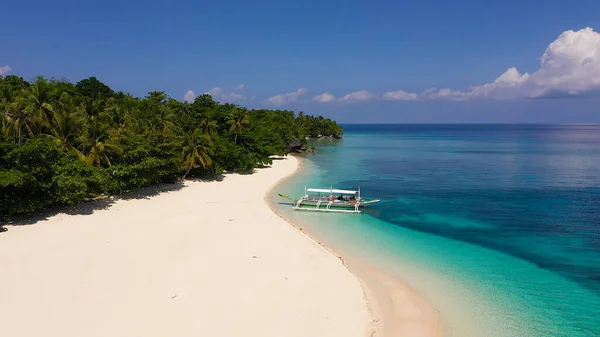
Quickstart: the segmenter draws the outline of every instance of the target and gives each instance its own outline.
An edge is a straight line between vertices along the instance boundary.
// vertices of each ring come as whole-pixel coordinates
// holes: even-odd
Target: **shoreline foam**
[[[134,199],[123,198],[112,202],[108,209],[95,209],[92,214],[74,215],[59,213],[31,226],[8,226],[8,232],[0,234],[0,312],[3,333],[14,337],[137,336],[154,337],[204,335],[219,336],[361,337],[371,332],[370,315],[364,299],[360,281],[330,252],[274,214],[264,200],[265,193],[281,179],[297,170],[297,158],[275,161],[271,168],[260,169],[253,175],[227,175],[222,182],[186,181],[182,189]]]
[[[297,170],[277,182],[267,193],[265,200],[273,212],[338,258],[343,264],[361,283],[364,298],[368,306],[371,317],[372,331],[371,336],[378,337],[406,336],[415,337],[441,337],[444,333],[439,314],[434,307],[401,280],[373,267],[362,261],[357,257],[339,249],[334,249],[304,227],[287,218],[277,210],[271,202],[273,190],[302,169],[304,158],[299,158]]]

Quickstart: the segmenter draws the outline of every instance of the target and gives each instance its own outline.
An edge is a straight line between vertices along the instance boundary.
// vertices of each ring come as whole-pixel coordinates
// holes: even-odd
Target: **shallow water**
[[[372,264],[405,281],[425,298],[439,311],[449,336],[600,336],[600,125],[348,125],[343,141],[317,141],[317,153],[306,155],[304,170],[277,187],[271,197],[277,208],[293,220],[300,223],[326,243]],[[275,197],[277,192],[300,196],[305,184],[314,187],[330,187],[351,189],[360,184],[363,195],[383,198],[382,202],[362,214],[322,214],[293,212],[285,200]]]

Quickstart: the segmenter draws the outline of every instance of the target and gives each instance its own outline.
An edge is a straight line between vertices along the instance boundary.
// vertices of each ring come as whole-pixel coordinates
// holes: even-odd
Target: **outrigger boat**
[[[361,197],[359,186],[357,190],[326,189],[308,188],[305,186],[304,194],[301,198],[297,199],[281,194],[278,195],[293,201],[293,209],[307,211],[333,212],[352,213],[361,213],[360,208],[379,202],[381,199],[375,199],[367,200]]]

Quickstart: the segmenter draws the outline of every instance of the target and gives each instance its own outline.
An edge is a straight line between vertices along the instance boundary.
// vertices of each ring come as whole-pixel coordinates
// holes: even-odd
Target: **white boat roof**
[[[330,189],[321,189],[311,188],[307,188],[306,192],[325,193],[345,194],[355,194],[358,192],[356,191],[350,190]]]

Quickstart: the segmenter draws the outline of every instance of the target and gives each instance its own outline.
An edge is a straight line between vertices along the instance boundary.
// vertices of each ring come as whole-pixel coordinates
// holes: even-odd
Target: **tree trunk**
[[[182,179],[185,179],[187,175],[188,175],[191,170],[191,169],[193,166],[194,165],[190,165],[183,177]]]

